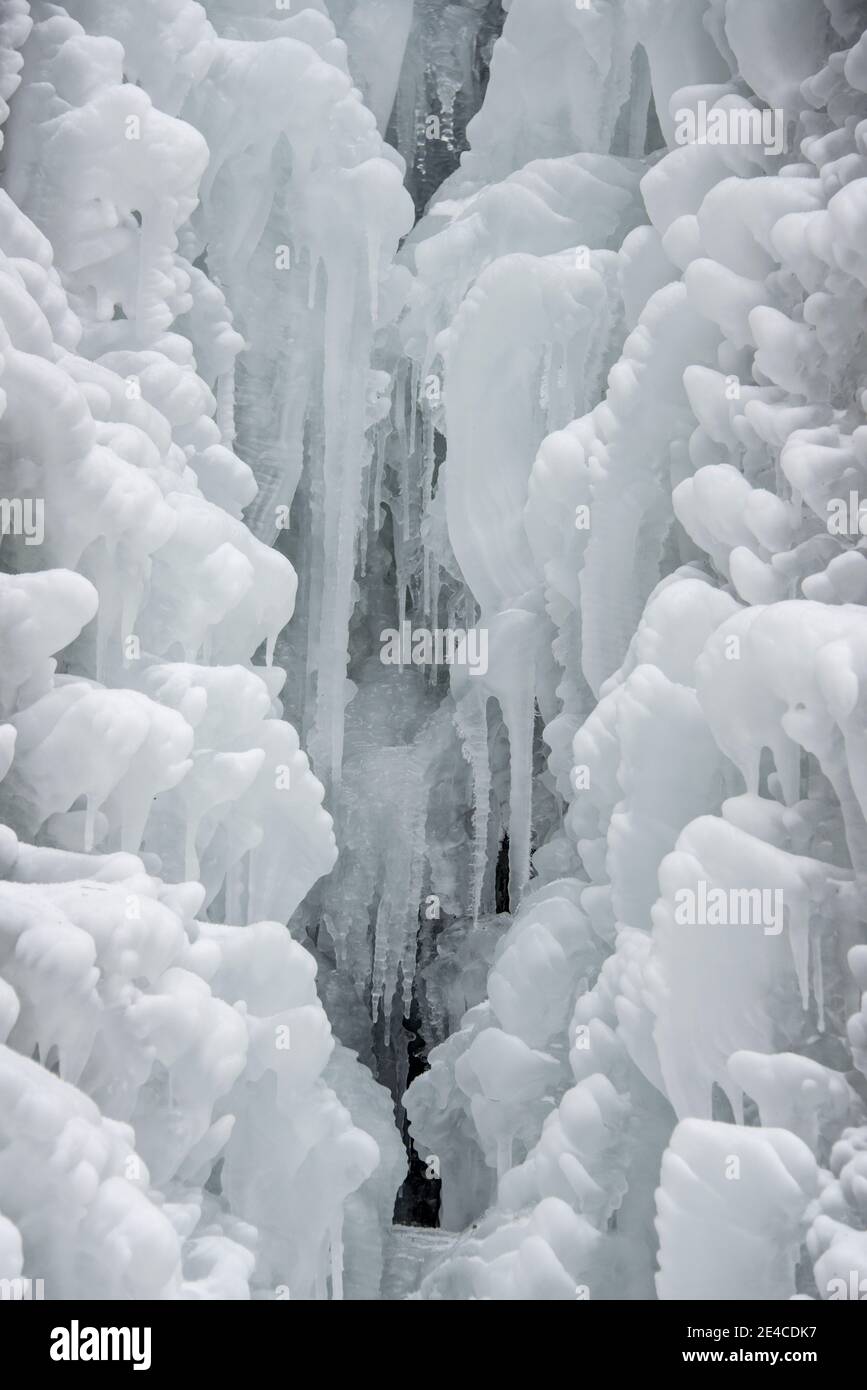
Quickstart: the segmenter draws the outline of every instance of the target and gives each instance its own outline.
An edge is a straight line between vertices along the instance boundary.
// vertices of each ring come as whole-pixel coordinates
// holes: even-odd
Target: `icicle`
[[[529,878],[532,818],[532,768],[535,719],[535,663],[529,653],[523,681],[523,689],[511,693],[502,702],[503,715],[509,737],[510,759],[509,882],[510,910],[516,911]]]
[[[431,625],[436,627],[438,622],[441,586],[442,582],[442,571],[439,557],[435,550],[431,550],[430,555],[431,574],[430,587],[430,599]]]
[[[425,856],[419,849],[424,843],[426,804],[424,780],[420,780],[418,803],[423,809],[420,815],[417,809],[412,829],[412,842],[414,849],[407,901],[409,908],[401,958],[402,976],[402,997],[404,1008],[404,1017],[409,1017],[417,957],[419,910],[424,882]]]
[[[423,423],[423,450],[422,513],[424,518],[429,517],[433,496],[433,480],[435,461],[435,436],[433,420],[429,408],[425,413]],[[426,542],[423,547],[423,611],[430,627],[436,627],[436,615],[431,608],[431,591],[428,558],[428,546]]]
[[[367,518],[367,524],[363,526],[359,537],[358,560],[358,569],[359,577],[362,581],[367,575],[367,561],[370,532],[370,517],[369,502],[370,480],[370,468],[365,472],[365,479],[363,487],[364,495],[362,506],[362,515]]]
[[[418,406],[421,378],[421,365],[413,360],[410,377],[410,391],[409,396],[410,404],[408,452],[410,456],[415,453],[416,445],[418,410]]]
[[[394,420],[400,454],[404,454],[408,451],[407,428],[408,406],[408,398],[411,392],[409,366],[406,360],[401,360],[396,373],[393,406]]]
[[[411,453],[404,453],[400,455],[399,470],[400,529],[400,535],[395,537],[395,547],[400,549],[402,554],[406,553],[411,532],[410,503],[411,484],[410,471],[412,457]]]
[[[431,611],[430,602],[431,594],[429,556],[429,552],[426,545],[423,549],[422,570],[422,612],[429,627],[435,628],[436,624]],[[435,683],[437,672],[437,657],[435,649],[430,674],[431,683]]]
[[[458,612],[462,602],[461,592],[457,592],[450,597],[447,609],[447,626],[453,629],[459,626],[463,626],[468,631],[469,627],[464,620],[458,623]]]
[[[819,1033],[825,1033],[825,1012],[824,981],[821,954],[822,933],[816,932],[811,939],[812,969],[813,993],[816,1001],[817,1011],[817,1025]]]
[[[334,788],[341,782],[349,628],[353,604],[353,586],[357,538],[360,527],[361,475],[365,453],[364,443],[367,369],[370,346],[369,316],[359,310],[354,263],[348,263],[343,247],[328,263],[325,346],[324,428],[325,436],[324,463],[325,510],[324,517],[324,586],[319,633],[316,719],[311,744],[317,774]]]
[[[371,1018],[375,1026],[378,1016],[383,995],[386,966],[387,932],[385,928],[385,917],[382,900],[380,900],[374,925],[373,954],[371,966]]]
[[[809,903],[798,902],[789,905],[789,943],[804,1009],[808,1009],[810,993],[809,981],[810,937],[810,916]]]
[[[391,749],[388,768],[389,782],[395,789],[393,830],[383,847],[378,873],[382,887],[375,920],[371,986],[372,1014],[375,1020],[381,1002],[387,1043],[394,999],[400,971],[403,975],[401,997],[405,1012],[409,1011],[416,965],[419,914],[426,865],[425,838],[431,752],[439,746],[431,737],[431,725],[426,725],[409,748]]]
[[[487,860],[487,843],[490,808],[491,777],[488,746],[486,699],[485,692],[472,689],[459,701],[454,714],[454,720],[462,741],[462,751],[472,770],[473,791],[472,916],[474,925],[478,922]]]
[[[375,534],[380,531],[382,523],[382,488],[385,463],[386,444],[388,437],[388,428],[386,422],[382,422],[377,435],[377,446],[375,452],[374,461],[373,500],[373,523]]]
[[[404,624],[406,620],[407,602],[407,576],[403,568],[401,551],[397,561],[397,575],[396,579],[397,587],[398,617],[398,631],[401,635],[400,652],[400,665],[402,670],[404,651],[403,638]]]

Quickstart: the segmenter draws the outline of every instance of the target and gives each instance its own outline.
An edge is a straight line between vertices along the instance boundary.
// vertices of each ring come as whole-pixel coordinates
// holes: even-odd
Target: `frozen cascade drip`
[[[339,48],[328,42],[328,25],[322,25],[318,52],[292,35],[309,33],[302,17],[273,25],[274,43],[224,42],[224,63],[187,103],[184,113],[222,154],[211,166],[197,227],[211,267],[230,297],[237,320],[249,343],[236,415],[241,443],[249,438],[264,467],[263,487],[250,522],[269,543],[287,520],[303,471],[308,439],[316,434],[316,455],[308,460],[311,482],[309,508],[319,581],[316,612],[308,617],[308,676],[315,679],[315,706],[302,712],[315,765],[329,786],[341,779],[347,656],[357,545],[364,525],[362,480],[369,463],[371,357],[373,334],[379,315],[379,278],[386,273],[400,235],[409,228],[410,209],[395,162],[341,65]],[[257,158],[278,175],[265,180],[266,196],[257,191],[258,170],[245,159],[244,123],[262,122],[262,84],[276,84],[264,133],[257,129]],[[290,73],[310,97],[286,104],[275,93]],[[331,127],[310,116],[326,100],[340,116]],[[315,361],[305,361],[292,341],[316,343]],[[237,225],[242,208],[258,208],[247,227]],[[228,112],[237,133],[226,142]]]
[[[471,687],[457,703],[455,721],[461,737],[463,752],[472,769],[473,801],[472,908],[473,924],[477,924],[480,913],[486,865],[491,779],[488,744],[487,700],[484,691]]]
[[[270,0],[9,0],[0,15],[0,456],[9,515],[0,556],[0,1278],[45,1276],[50,1297],[427,1299],[826,1298],[867,1266],[865,1160],[867,787],[867,574],[856,504],[867,488],[866,38],[860,6],[829,0],[321,0],[279,10]],[[399,1130],[406,1120],[415,1155],[396,1219],[440,1219],[436,1241],[389,1230],[408,1163]],[[708,115],[736,134],[719,144],[690,137]],[[436,655],[435,632],[463,634],[463,658]]]

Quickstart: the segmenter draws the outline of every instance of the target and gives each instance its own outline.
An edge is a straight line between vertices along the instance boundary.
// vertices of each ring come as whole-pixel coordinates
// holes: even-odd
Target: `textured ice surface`
[[[266,0],[7,0],[0,15],[0,1148],[0,1277],[44,1279],[47,1298],[785,1299],[850,1297],[867,1277],[867,962],[863,907],[867,858],[867,561],[860,506],[867,489],[867,37],[859,5],[832,0],[317,0],[284,6]],[[383,635],[404,626],[483,640],[484,666],[381,661]]]

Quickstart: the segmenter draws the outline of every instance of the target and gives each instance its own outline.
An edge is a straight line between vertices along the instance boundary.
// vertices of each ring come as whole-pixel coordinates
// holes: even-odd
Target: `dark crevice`
[[[409,1168],[407,1176],[396,1197],[393,1218],[396,1224],[437,1227],[439,1223],[441,1181],[435,1172],[437,1165],[431,1161],[435,1156],[417,1153],[410,1134],[408,1119],[401,1106],[401,1134],[406,1147]],[[417,999],[413,994],[409,1017],[403,1019],[403,1030],[411,1036],[407,1046],[408,1069],[407,1080],[409,1085],[428,1068],[427,1055],[428,1043],[421,1034],[422,1018]]]
[[[495,872],[495,910],[497,914],[510,912],[509,895],[509,835],[505,834],[500,844]]]

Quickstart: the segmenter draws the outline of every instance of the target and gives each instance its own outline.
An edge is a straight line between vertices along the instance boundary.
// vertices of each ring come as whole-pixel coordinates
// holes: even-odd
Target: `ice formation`
[[[45,535],[22,534],[12,513],[3,538],[0,607],[3,657],[2,910],[2,1148],[3,1278],[40,1269],[50,1297],[208,1298],[376,1296],[402,1154],[385,1095],[335,1040],[315,988],[315,961],[283,925],[337,856],[322,789],[278,700],[285,673],[273,664],[274,642],[294,610],[297,582],[294,566],[241,520],[258,486],[234,448],[233,373],[243,341],[216,275],[206,273],[190,218],[208,209],[202,180],[220,172],[201,129],[177,113],[198,92],[200,125],[216,119],[245,61],[311,70],[325,102],[345,99],[350,83],[300,40],[248,43],[219,40],[198,4],[158,3],[143,11],[87,4],[7,6],[4,74],[14,107],[6,126],[2,230],[2,446],[8,499],[38,497]],[[221,221],[229,242],[248,234]],[[327,22],[309,35],[328,41]]]
[[[867,953],[861,904],[867,871],[867,547],[861,493],[867,494],[867,13],[846,0],[5,0],[0,33],[0,1279],[44,1279],[47,1298],[140,1299],[833,1299],[867,1287]],[[405,629],[483,641],[484,663],[383,661],[384,634]]]
[[[522,641],[520,666],[535,665],[535,705],[562,814],[549,819],[550,780],[533,778],[534,877],[496,950],[485,989],[405,1097],[417,1149],[441,1154],[443,1224],[465,1233],[422,1279],[420,1298],[849,1298],[864,1265],[864,1213],[857,1186],[864,1140],[863,965],[858,901],[864,850],[861,550],[858,509],[864,408],[860,311],[867,282],[857,245],[866,111],[863,22],[856,5],[709,3],[546,5],[561,51],[576,34],[596,63],[593,103],[576,113],[561,73],[544,70],[530,7],[516,0],[492,58],[490,88],[459,175],[443,213],[453,227],[510,184],[513,217],[532,157],[564,170],[581,153],[625,170],[642,154],[639,209],[627,224],[575,235],[582,266],[602,272],[613,335],[603,353],[608,382],[571,421],[522,418],[516,354],[532,351],[535,319],[523,306],[520,332],[507,330],[509,250],[536,253],[520,278],[525,301],[534,274],[541,293],[554,251],[543,211],[532,223],[539,242],[497,247],[458,307],[445,301],[456,277],[425,275],[443,229],[418,236],[416,302],[432,319],[417,336],[445,354],[446,501],[452,549],[491,629],[520,610],[537,614],[534,642]],[[704,103],[729,114],[752,104],[777,111],[791,142],[784,156],[738,142],[678,143],[675,122]],[[502,284],[492,355],[459,355],[465,318],[475,327]],[[511,743],[511,827],[532,766],[502,704]],[[555,362],[584,351],[577,322],[560,346],[554,319],[541,336]],[[607,95],[631,60],[632,74],[602,129]],[[719,910],[702,923],[681,910],[711,900]],[[856,524],[837,527],[844,501]],[[543,366],[539,402],[552,400]]]

